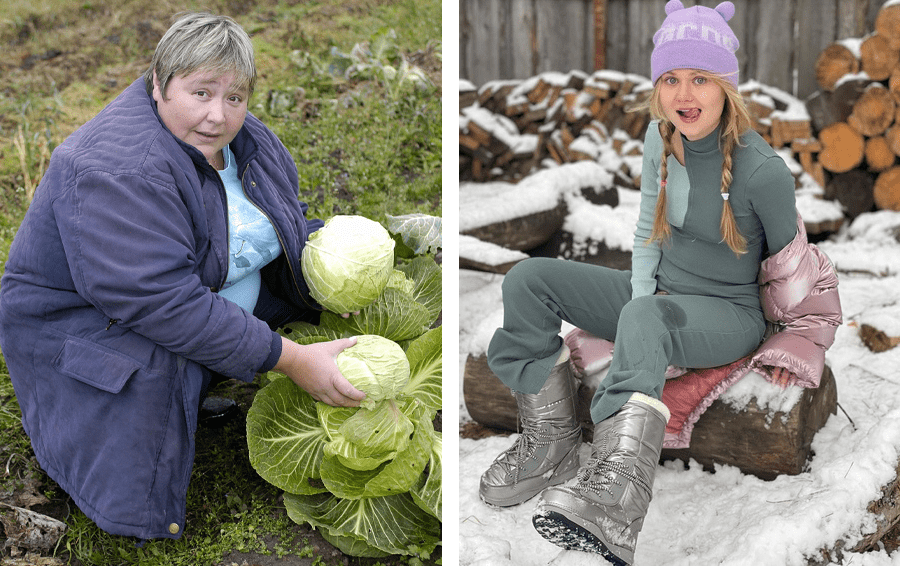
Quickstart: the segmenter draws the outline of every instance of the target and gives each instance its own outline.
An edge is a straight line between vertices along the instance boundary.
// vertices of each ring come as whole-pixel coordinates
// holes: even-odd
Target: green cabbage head
[[[400,345],[393,341],[378,335],[359,335],[355,345],[345,349],[336,356],[336,364],[343,375],[354,387],[367,394],[361,405],[370,408],[383,400],[396,398],[410,380],[410,364],[405,352]]]
[[[301,254],[301,266],[304,278],[314,299],[327,310],[337,313],[348,313],[358,311],[378,298],[384,289],[393,271],[395,242],[385,228],[376,221],[361,216],[349,215],[337,215],[328,220],[323,227],[311,234]]]

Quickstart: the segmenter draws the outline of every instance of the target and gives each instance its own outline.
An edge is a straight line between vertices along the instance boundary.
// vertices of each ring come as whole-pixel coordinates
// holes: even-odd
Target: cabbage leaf
[[[427,332],[410,343],[407,349],[406,353],[410,363],[410,379],[401,393],[415,397],[424,405],[435,412],[442,408],[442,339],[441,326]]]
[[[407,493],[387,497],[358,499],[354,500],[337,498],[329,494],[306,496],[285,494],[284,500],[289,517],[297,523],[308,523],[319,530],[327,538],[335,535],[360,542],[387,554],[400,554],[415,555],[431,552],[440,541],[440,521],[416,505],[411,495]],[[349,546],[337,547],[347,553]]]
[[[435,254],[442,246],[442,218],[418,213],[404,215],[396,216],[387,215],[387,228],[390,233],[398,235],[402,243],[409,248],[412,255],[420,255]]]
[[[441,432],[435,432],[436,437],[427,466],[427,473],[420,476],[419,484],[409,492],[418,506],[438,519],[442,518],[442,488],[441,484],[442,472],[442,436]]]
[[[283,378],[273,381],[257,393],[247,416],[247,436],[251,464],[265,480],[281,489],[295,493],[313,493],[325,491],[323,487],[315,488],[321,482],[310,482],[309,479],[319,479],[319,464],[323,457],[324,446],[328,439],[325,429],[320,426],[316,407],[318,403],[289,379]]]

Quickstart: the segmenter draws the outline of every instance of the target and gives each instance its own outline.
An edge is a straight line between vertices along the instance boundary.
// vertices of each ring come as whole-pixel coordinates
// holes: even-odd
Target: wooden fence
[[[460,77],[480,86],[488,81],[502,79],[525,79],[547,71],[611,69],[648,76],[653,33],[663,22],[665,0],[459,0]],[[803,98],[818,90],[814,70],[815,62],[822,50],[836,40],[863,37],[874,29],[874,19],[885,0],[733,0],[737,12],[729,23],[742,44],[738,54],[741,82],[753,79]],[[697,4],[713,7],[721,0],[683,1],[686,7]]]

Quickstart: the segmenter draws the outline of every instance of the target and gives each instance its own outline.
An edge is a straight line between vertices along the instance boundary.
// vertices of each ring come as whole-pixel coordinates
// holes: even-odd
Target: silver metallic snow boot
[[[533,516],[533,525],[543,537],[563,548],[598,553],[617,566],[632,565],[634,558],[634,550],[652,495],[652,488],[669,414],[668,408],[660,401],[640,393],[634,393],[621,409],[611,417],[595,425],[592,458],[579,470],[577,483],[571,487],[556,487],[545,490]]]
[[[576,397],[577,385],[567,358],[555,366],[541,390],[535,394],[515,393],[522,431],[516,442],[508,449],[499,455],[487,471],[482,475],[479,492],[482,500],[489,504],[503,507],[519,504],[535,496],[547,487],[565,482],[573,477],[578,469],[578,449],[581,443],[581,427],[576,416]]]

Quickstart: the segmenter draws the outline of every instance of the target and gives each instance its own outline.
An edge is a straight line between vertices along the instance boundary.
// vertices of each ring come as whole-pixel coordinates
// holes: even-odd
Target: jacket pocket
[[[118,352],[101,347],[93,343],[75,338],[67,337],[59,352],[53,361],[53,367],[62,374],[103,391],[115,394],[119,393],[127,382],[141,367],[136,361]]]

